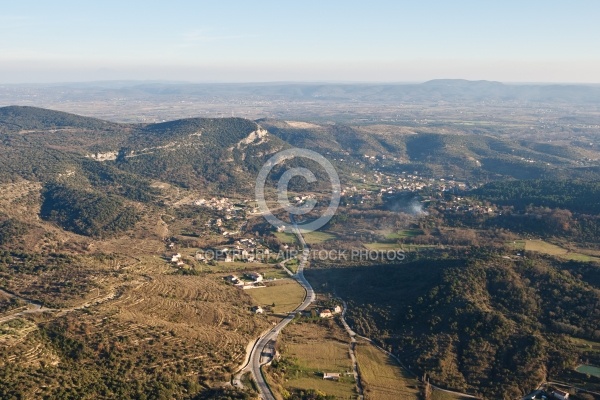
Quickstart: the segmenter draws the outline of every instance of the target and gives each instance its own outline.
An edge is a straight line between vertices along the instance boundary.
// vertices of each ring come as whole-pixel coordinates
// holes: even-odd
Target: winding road
[[[245,367],[239,371],[234,379],[234,386],[242,386],[239,377],[249,370],[252,374],[261,398],[265,400],[276,400],[269,386],[266,381],[261,369],[262,366],[271,362],[275,354],[275,343],[278,335],[284,327],[288,325],[294,318],[298,312],[305,310],[316,298],[313,288],[304,276],[303,271],[308,261],[309,249],[293,217],[294,216],[290,216],[294,231],[303,249],[302,255],[300,257],[297,272],[293,276],[306,291],[306,295],[304,301],[293,311],[285,318],[257,340],[251,351],[248,362]]]
[[[2,323],[25,315],[34,313],[50,311],[54,311],[54,309],[44,307],[40,304],[10,292],[0,289],[0,294],[10,298],[16,298],[21,300],[27,304],[26,309],[22,311],[10,313],[10,311],[5,315],[0,318],[0,323]]]

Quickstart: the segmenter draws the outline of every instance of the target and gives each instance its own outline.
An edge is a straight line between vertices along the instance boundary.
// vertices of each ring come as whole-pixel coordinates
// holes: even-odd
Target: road
[[[238,386],[242,385],[238,378],[245,372],[250,371],[256,383],[261,398],[265,400],[276,400],[262,373],[261,367],[271,362],[275,354],[275,345],[277,337],[283,328],[292,321],[297,313],[306,309],[316,298],[313,288],[304,276],[303,271],[308,261],[309,249],[292,215],[290,216],[293,226],[294,232],[302,245],[303,251],[300,257],[297,272],[293,276],[306,291],[306,295],[304,301],[297,308],[270,330],[258,339],[251,351],[248,364],[239,372],[234,380],[234,385]]]
[[[73,307],[61,309],[49,308],[33,301],[15,294],[0,289],[0,294],[4,295],[8,297],[17,298],[27,303],[27,309],[22,311],[10,313],[8,315],[0,316],[0,323],[6,322],[13,319],[35,313],[53,312],[55,316],[60,316],[73,311],[87,308],[93,305],[96,305],[115,298],[116,296],[116,292],[112,292],[101,298],[95,298],[81,305]]]
[[[27,309],[25,310],[14,313],[0,317],[0,323],[4,322],[23,316],[27,314],[50,311],[54,311],[55,310],[44,307],[40,304],[12,293],[7,292],[4,290],[0,289],[0,294],[8,297],[15,298],[19,299],[23,301],[27,304]]]
[[[343,304],[343,308],[341,318],[342,323],[345,329],[349,335],[351,340],[350,345],[349,352],[352,364],[353,372],[356,384],[358,395],[358,400],[364,399],[363,388],[359,369],[358,364],[355,353],[356,345],[357,342],[356,339],[357,334],[351,329],[346,320],[345,316],[347,309],[347,303],[342,299]]]

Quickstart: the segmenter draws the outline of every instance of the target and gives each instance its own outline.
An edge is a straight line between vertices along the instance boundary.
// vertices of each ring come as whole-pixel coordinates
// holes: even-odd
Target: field
[[[339,399],[356,399],[355,383],[352,375],[344,374],[351,371],[352,366],[348,351],[347,334],[338,326],[333,323],[331,328],[314,323],[305,322],[303,323],[292,323],[283,331],[279,346],[286,368],[284,387],[287,391],[314,389],[334,396]],[[322,376],[323,372],[337,372],[342,374],[340,381],[323,380]],[[271,373],[279,374],[281,372],[277,369]]]
[[[326,232],[312,231],[314,232],[307,232],[303,234],[305,241],[309,244],[318,244],[330,240],[337,238],[338,237],[334,234]],[[289,244],[295,244],[297,243],[295,235],[285,232],[279,232],[274,234],[281,242]]]
[[[313,232],[309,232],[303,233],[303,234],[305,241],[309,244],[317,244],[330,240],[337,238],[337,236],[331,233],[326,232],[312,231]]]
[[[305,291],[295,280],[289,279],[285,279],[267,283],[267,288],[261,288],[246,290],[245,292],[251,296],[255,300],[258,305],[265,306],[271,306],[274,302],[275,306],[272,309],[274,313],[286,313],[294,310],[303,300],[305,296]]]
[[[298,269],[298,261],[297,259],[293,259],[291,260],[284,265],[291,271],[291,272],[296,273]]]
[[[419,399],[419,393],[418,382],[397,364],[392,358],[369,343],[361,342],[356,346],[356,354],[361,374],[364,390],[366,400],[376,400],[415,399]]]
[[[423,231],[418,229],[409,229],[405,230],[402,230],[390,233],[385,234],[386,239],[394,240],[399,239],[418,236],[423,234]]]
[[[587,262],[592,261],[600,261],[600,257],[591,256],[578,251],[574,252],[559,246],[547,242],[542,240],[525,240],[521,241],[518,241],[512,244],[515,249],[523,249],[527,251],[532,251],[560,257],[564,259]]]
[[[420,249],[431,248],[436,246],[430,245],[401,244],[395,243],[373,242],[371,243],[365,243],[363,244],[367,249],[372,250],[403,250],[408,252],[413,251],[417,251]]]
[[[587,350],[585,351],[596,352],[600,352],[600,342],[593,341],[580,338],[571,337],[569,338],[577,347]]]
[[[278,232],[274,234],[276,238],[282,242],[282,243],[291,244],[297,244],[296,236],[290,233],[284,232]]]

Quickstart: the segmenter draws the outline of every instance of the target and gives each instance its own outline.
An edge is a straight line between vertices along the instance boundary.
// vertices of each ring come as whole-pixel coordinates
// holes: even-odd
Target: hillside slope
[[[376,339],[393,350],[420,375],[427,374],[431,381],[445,387],[482,393],[488,399],[520,397],[549,376],[555,376],[563,370],[576,367],[580,350],[575,347],[570,338],[574,337],[598,341],[600,337],[599,323],[600,289],[597,278],[589,272],[590,266],[583,263],[561,262],[535,256],[517,263],[498,257],[476,257],[472,254],[469,258],[427,260],[392,266],[307,270],[307,277],[315,287],[335,288],[337,294],[349,302],[348,318],[359,333]]]

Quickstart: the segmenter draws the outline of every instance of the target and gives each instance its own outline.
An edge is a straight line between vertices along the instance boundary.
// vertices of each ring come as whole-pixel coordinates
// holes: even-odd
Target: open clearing
[[[309,244],[317,244],[322,243],[329,240],[336,239],[337,235],[327,232],[312,231],[314,232],[307,232],[303,234],[305,241]],[[285,232],[279,232],[274,235],[283,243],[290,244],[297,244],[296,238],[293,234]]]
[[[432,248],[437,246],[431,245],[423,245],[390,243],[378,242],[373,242],[371,243],[362,243],[366,248],[370,250],[401,250],[409,252],[414,251],[418,251],[419,249]]]
[[[600,261],[600,258],[588,255],[578,252],[573,252],[557,245],[552,244],[542,240],[526,240],[522,241],[518,241],[512,245],[517,248],[522,248],[523,244],[526,251],[532,251],[560,257],[565,259],[588,262],[591,261]]]
[[[400,367],[396,361],[392,358],[378,349],[370,343],[360,342],[356,347],[356,355],[361,374],[365,397],[366,400],[374,400],[419,399],[419,391],[418,387],[419,383]]]
[[[246,290],[245,292],[249,294],[257,303],[258,305],[265,306],[271,306],[274,302],[275,306],[272,309],[274,313],[286,313],[294,310],[303,300],[305,296],[305,291],[295,280],[289,279],[284,279],[273,282],[269,282],[266,288],[261,288]]]
[[[313,232],[309,232],[303,233],[303,234],[305,241],[309,244],[317,244],[330,240],[335,239],[338,237],[337,236],[331,233],[326,232],[312,231]]]
[[[295,244],[297,244],[296,238],[294,234],[283,232],[278,232],[274,234],[277,239],[283,243],[290,244],[290,245]]]
[[[419,229],[409,229],[405,230],[402,230],[390,233],[385,234],[386,239],[393,239],[391,240],[418,236],[423,234],[423,231]]]
[[[570,341],[572,342],[578,347],[587,351],[594,352],[600,352],[600,342],[583,339],[581,338],[569,337]]]

